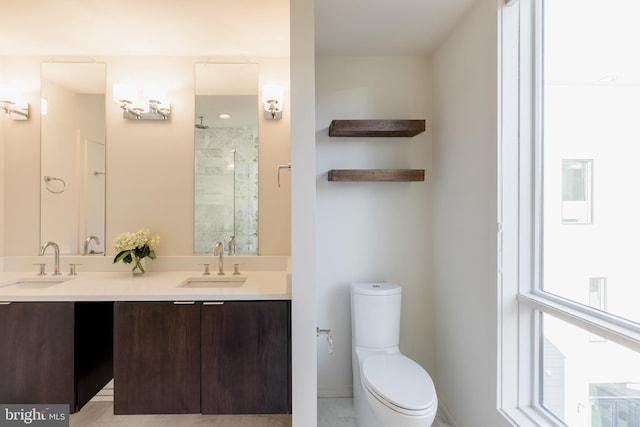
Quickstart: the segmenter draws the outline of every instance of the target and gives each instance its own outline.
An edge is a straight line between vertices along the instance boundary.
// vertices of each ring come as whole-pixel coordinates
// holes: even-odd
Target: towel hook
[[[279,165],[277,168],[277,183],[279,189],[280,187],[280,173],[281,169],[284,169],[291,170],[291,163],[289,163],[285,165]]]

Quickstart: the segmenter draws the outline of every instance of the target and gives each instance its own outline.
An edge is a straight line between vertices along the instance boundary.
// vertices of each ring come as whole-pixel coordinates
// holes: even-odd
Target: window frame
[[[640,325],[614,315],[545,292],[541,289],[542,219],[542,184],[542,82],[540,78],[542,71],[542,0],[504,0],[499,7],[498,103],[499,107],[498,170],[498,293],[497,406],[499,411],[510,424],[521,426],[561,426],[566,425],[540,405],[541,343],[542,335],[541,320],[542,312],[559,318],[575,326],[640,353]]]

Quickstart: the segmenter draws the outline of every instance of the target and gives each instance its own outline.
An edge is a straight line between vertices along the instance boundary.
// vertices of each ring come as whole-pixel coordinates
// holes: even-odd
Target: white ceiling
[[[10,0],[0,0],[0,55],[75,56],[123,56],[127,55],[216,57],[225,56],[289,56],[289,0]],[[406,55],[430,53],[452,26],[475,0],[315,0],[317,53],[323,55]]]
[[[316,53],[322,55],[405,55],[428,54],[432,52],[446,35],[450,29],[476,0],[315,0]]]

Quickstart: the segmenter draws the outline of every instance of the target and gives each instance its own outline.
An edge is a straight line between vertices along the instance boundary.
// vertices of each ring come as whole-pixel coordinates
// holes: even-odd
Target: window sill
[[[559,421],[549,416],[538,409],[531,407],[525,407],[521,408],[500,409],[501,414],[511,425],[519,427],[565,427],[566,425]]]

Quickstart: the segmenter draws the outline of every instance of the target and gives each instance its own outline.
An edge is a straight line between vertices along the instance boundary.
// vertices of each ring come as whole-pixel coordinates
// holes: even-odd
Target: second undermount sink
[[[180,283],[179,287],[196,288],[220,288],[239,287],[243,286],[247,278],[243,276],[197,276],[193,277],[189,277]]]
[[[0,285],[0,287],[5,288],[32,289],[37,289],[48,288],[55,285],[65,282],[72,279],[68,277],[55,277],[57,276],[49,277],[38,276],[36,277],[25,277],[14,280],[4,284]]]

